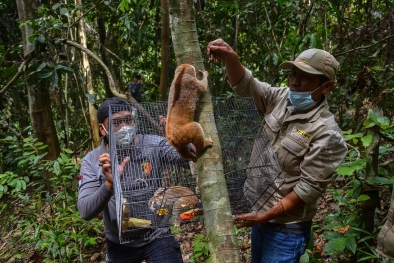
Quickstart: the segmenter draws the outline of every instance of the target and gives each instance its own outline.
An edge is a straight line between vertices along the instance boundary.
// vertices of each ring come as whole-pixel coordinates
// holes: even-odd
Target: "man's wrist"
[[[263,213],[262,215],[261,213],[258,220],[260,224],[265,224],[269,222],[270,221],[268,216],[267,213]]]

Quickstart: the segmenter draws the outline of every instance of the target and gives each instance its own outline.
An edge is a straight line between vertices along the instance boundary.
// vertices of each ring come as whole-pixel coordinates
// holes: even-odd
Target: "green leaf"
[[[369,180],[368,179],[368,184],[375,185],[392,185],[394,182],[394,177],[390,178],[390,179],[382,177],[374,176],[374,177]]]
[[[339,253],[343,253],[343,251],[346,247],[347,243],[347,238],[339,238],[331,240],[325,245],[325,250],[327,254],[332,255]]]
[[[73,152],[73,151],[67,148],[63,148],[63,151],[67,153],[72,154]]]
[[[15,182],[15,191],[18,192],[20,191],[22,184],[21,186],[21,181],[17,180]]]
[[[348,236],[347,239],[346,248],[354,254],[355,254],[357,248],[357,244],[355,238],[351,236]]]
[[[357,199],[358,202],[368,200],[371,198],[367,195],[360,195]]]
[[[367,236],[363,238],[362,238],[357,242],[360,243],[361,243],[365,241],[370,239],[374,239],[375,237],[371,235],[372,236]]]
[[[125,12],[129,10],[129,5],[128,0],[122,0],[119,5],[118,8],[120,10],[123,12]]]
[[[55,72],[53,72],[53,74],[50,79],[50,86],[54,88],[57,88],[58,86],[58,79],[59,81],[58,74]]]
[[[49,71],[43,71],[38,73],[38,78],[43,79],[48,78],[52,76],[53,72],[51,71],[47,72]]]
[[[351,129],[347,131],[342,131],[343,136],[344,135],[348,135],[351,134],[353,130]]]
[[[34,43],[34,40],[36,35],[30,35],[28,38],[29,43]]]
[[[61,5],[61,3],[57,3],[52,6],[52,10],[54,10],[58,9]]]
[[[329,240],[335,240],[343,237],[342,236],[340,233],[334,232],[327,232],[324,236],[323,238]],[[339,227],[341,227],[344,225],[340,224],[332,224],[330,228],[325,228],[327,229],[331,229]]]
[[[376,119],[378,119],[378,125],[384,130],[390,128],[391,128],[390,121],[387,117],[383,116],[380,116]]]
[[[56,66],[56,70],[58,70],[68,73],[72,73],[74,72],[73,69],[66,66],[62,64],[57,64]]]
[[[379,166],[378,169],[379,176],[380,175],[382,175],[387,176],[388,174],[388,170],[383,167]]]
[[[363,125],[367,128],[370,128],[376,125],[377,123],[378,125],[378,119],[374,111],[370,109],[369,108],[368,114],[368,118],[364,121]]]
[[[365,127],[366,128],[370,128],[376,125],[376,123],[372,120],[368,118],[363,122],[363,124]]]
[[[60,9],[60,14],[62,15],[66,15],[68,12],[67,8],[64,7]]]
[[[61,159],[65,162],[66,162],[70,159],[67,157],[68,156],[63,153],[60,153]]]
[[[307,252],[306,252],[300,257],[299,262],[300,263],[309,263],[309,256]]]
[[[37,42],[41,43],[41,44],[45,43],[45,37],[43,36],[40,36],[36,37]]]
[[[373,136],[369,134],[370,135],[367,135],[361,138],[362,143],[365,148],[367,148],[370,144],[372,141]]]
[[[21,180],[20,183],[21,181],[21,186],[23,190],[26,190],[26,186],[27,186],[25,181]]]
[[[53,166],[55,174],[58,175],[61,173],[60,166],[58,161],[55,161],[54,164],[54,166]]]
[[[95,98],[93,94],[85,93],[86,98],[87,96],[88,102],[88,103],[94,105],[95,103]]]
[[[361,159],[353,162],[341,164],[336,170],[336,172],[340,175],[348,176],[353,175],[353,174],[356,170],[363,169],[361,168],[365,167],[365,160]]]
[[[347,141],[348,141],[355,138],[360,138],[364,135],[361,133],[355,133],[357,134],[344,135],[344,139]]]
[[[44,62],[37,68],[36,72],[38,72],[42,70],[42,69],[46,67],[47,63],[45,62]]]
[[[58,54],[59,58],[63,60],[66,60],[67,59],[67,55],[65,53],[61,52],[59,53]]]
[[[276,65],[278,64],[278,55],[275,53],[273,53],[273,58],[272,56],[273,62],[273,64]]]

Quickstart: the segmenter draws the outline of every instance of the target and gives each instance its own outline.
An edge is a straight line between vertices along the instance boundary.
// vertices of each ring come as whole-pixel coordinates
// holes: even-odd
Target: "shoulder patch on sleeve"
[[[78,177],[78,183],[79,187],[82,185],[83,181],[83,176],[80,174]]]

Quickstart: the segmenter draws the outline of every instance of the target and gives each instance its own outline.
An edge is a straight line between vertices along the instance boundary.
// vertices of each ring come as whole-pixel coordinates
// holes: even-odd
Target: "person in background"
[[[288,61],[281,64],[280,69],[290,70],[289,87],[285,88],[276,88],[253,77],[252,73],[242,65],[236,52],[221,38],[208,43],[207,52],[211,61],[217,63],[222,60],[225,64],[228,80],[235,92],[244,97],[253,97],[256,106],[264,115],[263,126],[270,137],[273,149],[276,154],[286,181],[258,213],[254,212],[235,216],[234,220],[237,227],[252,227],[251,242],[252,263],[281,263],[298,262],[300,257],[305,251],[310,239],[312,220],[317,211],[318,200],[324,193],[332,178],[333,173],[342,162],[347,153],[347,147],[341,131],[336,122],[334,116],[330,111],[325,95],[331,90],[335,83],[335,76],[339,64],[329,52],[318,49],[310,49],[303,52],[293,61]]]
[[[130,151],[129,156],[119,161],[118,167],[120,176],[132,178],[131,182],[141,182],[138,186],[139,191],[129,190],[130,194],[138,198],[145,198],[145,195],[152,196],[154,191],[161,185],[155,185],[151,182],[159,184],[160,180],[151,180],[147,184],[145,180],[149,175],[150,179],[161,178],[161,165],[163,161],[181,165],[188,165],[188,162],[182,159],[173,147],[169,145],[165,138],[160,136],[139,134],[136,125],[137,112],[136,108],[124,100],[116,97],[105,100],[100,106],[97,113],[100,134],[103,138],[101,145],[90,152],[83,158],[80,171],[79,182],[78,210],[82,219],[91,220],[103,211],[107,250],[107,263],[140,263],[143,259],[150,263],[179,263],[183,262],[179,244],[171,234],[167,227],[160,227],[135,237],[132,243],[120,244],[116,212],[116,205],[109,150],[109,106],[114,105],[112,113],[113,130],[117,148],[128,147],[132,144],[144,147],[133,147],[138,150]],[[130,205],[130,211],[141,211],[149,209],[147,203],[142,207],[138,207],[139,204]],[[131,188],[138,185],[127,185]]]
[[[144,92],[144,83],[141,82],[141,75],[138,73],[137,72],[134,76],[134,82],[130,83],[129,86],[130,93],[133,98],[139,103],[142,101],[142,96]]]

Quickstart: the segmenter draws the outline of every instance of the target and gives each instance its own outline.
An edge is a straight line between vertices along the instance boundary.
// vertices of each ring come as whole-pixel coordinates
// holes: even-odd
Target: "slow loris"
[[[178,227],[180,226],[181,218],[181,214],[189,210],[198,207],[199,201],[197,197],[189,188],[181,186],[170,186],[172,187],[165,188],[161,187],[156,190],[153,196],[149,199],[148,205],[151,211],[155,211],[158,215],[162,216],[166,216],[167,221],[171,215],[174,216],[174,225]]]
[[[207,79],[208,73],[205,71],[200,71],[203,75],[203,79],[199,81],[196,77],[196,72],[194,66],[187,64],[182,64],[177,67],[173,81],[170,89],[168,103],[168,109],[166,123],[166,137],[168,141],[178,152],[182,158],[196,162],[196,155],[191,152],[189,145],[190,142],[195,146],[197,151],[202,150],[213,145],[213,140],[204,138],[204,132],[200,124],[194,121],[194,114],[196,107],[196,103],[197,95],[204,94],[207,90]]]

